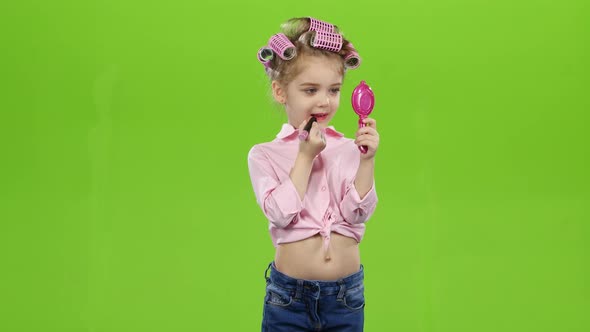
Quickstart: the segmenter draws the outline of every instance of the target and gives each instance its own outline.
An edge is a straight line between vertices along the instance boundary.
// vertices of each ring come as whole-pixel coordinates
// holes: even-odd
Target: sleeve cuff
[[[349,223],[354,224],[362,223],[368,220],[374,211],[378,200],[375,188],[375,183],[374,181],[370,189],[362,199],[361,198],[354,184],[354,178],[350,183],[342,201],[341,208],[345,216],[345,218]]]

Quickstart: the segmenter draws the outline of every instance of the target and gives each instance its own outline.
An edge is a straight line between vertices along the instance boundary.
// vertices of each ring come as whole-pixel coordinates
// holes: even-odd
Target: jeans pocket
[[[266,287],[266,291],[265,302],[267,304],[285,307],[291,304],[293,300],[291,295],[289,291],[281,288],[277,286],[272,283],[268,283]]]
[[[360,286],[346,290],[345,294],[342,301],[343,305],[347,308],[354,311],[364,308],[365,304],[364,290],[364,286],[362,283]]]

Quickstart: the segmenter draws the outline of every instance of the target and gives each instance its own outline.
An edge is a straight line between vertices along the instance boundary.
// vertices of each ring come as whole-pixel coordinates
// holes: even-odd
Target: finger
[[[360,135],[365,134],[378,135],[378,132],[374,128],[366,126],[358,129],[357,132]]]
[[[376,129],[376,120],[372,118],[366,117],[368,118],[363,119],[363,122],[365,125],[370,127]]]
[[[307,119],[303,120],[304,121],[300,124],[299,129],[302,129],[306,127],[307,126],[311,127],[312,124],[315,123],[315,119],[313,123],[308,123],[312,120],[313,116],[309,116]]]
[[[376,137],[367,135],[363,135],[355,139],[355,144],[360,145],[365,145],[369,144],[378,145],[379,141]]]
[[[305,120],[303,120],[299,126],[298,128],[301,132],[302,131],[306,124],[309,119]]]
[[[366,148],[368,152],[369,151],[377,151],[377,147],[375,145],[371,144],[363,143],[365,144],[358,144],[358,146],[362,146]]]
[[[323,129],[321,127],[318,123],[313,123],[309,133],[309,137],[310,141],[316,142],[325,142],[325,138]]]
[[[369,134],[367,135],[379,136],[378,132],[373,128],[372,127],[364,126],[366,127],[359,128],[356,133],[356,135],[357,137],[362,135]]]
[[[317,122],[314,122],[311,127],[310,131],[310,135],[315,136],[319,135],[320,131],[320,130],[319,126]]]

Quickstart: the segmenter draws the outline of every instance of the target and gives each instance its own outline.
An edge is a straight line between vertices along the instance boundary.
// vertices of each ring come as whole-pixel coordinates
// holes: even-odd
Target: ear
[[[283,105],[286,101],[286,92],[278,81],[274,80],[272,82],[272,89],[274,100]]]

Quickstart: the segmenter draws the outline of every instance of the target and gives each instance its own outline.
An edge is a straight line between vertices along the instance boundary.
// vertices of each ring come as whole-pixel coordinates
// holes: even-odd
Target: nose
[[[330,104],[330,97],[326,95],[321,97],[320,98],[318,106],[323,107],[328,107]]]

